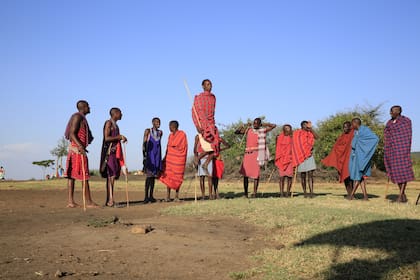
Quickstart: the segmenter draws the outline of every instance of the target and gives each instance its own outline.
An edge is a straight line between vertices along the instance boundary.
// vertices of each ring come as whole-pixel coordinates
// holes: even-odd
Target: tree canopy
[[[54,165],[54,160],[48,159],[50,160],[33,161],[32,164],[35,165],[40,166],[42,168],[43,172],[43,178],[45,178],[45,173],[47,168],[53,165]]]

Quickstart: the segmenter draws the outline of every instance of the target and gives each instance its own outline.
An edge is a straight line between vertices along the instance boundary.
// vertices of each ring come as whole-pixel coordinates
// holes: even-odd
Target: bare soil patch
[[[250,256],[264,247],[264,234],[262,230],[242,222],[238,219],[219,217],[188,217],[168,216],[161,214],[159,210],[175,203],[158,203],[143,205],[139,203],[131,203],[129,208],[88,209],[85,213],[82,209],[66,209],[66,190],[27,190],[0,190],[0,211],[1,215],[0,232],[0,279],[54,279],[59,277],[69,279],[230,279],[229,273],[246,270],[251,262]],[[150,226],[152,230],[147,233],[136,233],[132,228]],[[93,196],[96,201],[105,197],[105,192],[94,191]],[[130,191],[130,197],[142,198],[143,193]],[[82,193],[76,191],[75,197],[80,198]]]

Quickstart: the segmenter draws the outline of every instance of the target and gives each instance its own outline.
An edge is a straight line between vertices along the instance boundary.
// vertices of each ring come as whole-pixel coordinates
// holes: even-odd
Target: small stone
[[[137,234],[146,234],[153,230],[154,229],[150,226],[152,225],[149,225],[145,226],[134,226],[131,230],[132,233]]]
[[[55,277],[60,278],[66,275],[64,274],[66,273],[61,272],[63,271],[57,270],[54,275]]]

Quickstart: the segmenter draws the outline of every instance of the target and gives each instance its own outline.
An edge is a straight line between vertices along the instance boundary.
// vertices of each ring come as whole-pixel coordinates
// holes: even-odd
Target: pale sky
[[[290,123],[296,128],[301,120],[308,119],[315,123],[336,113],[360,106],[383,104],[383,121],[387,121],[389,108],[397,103],[403,107],[403,113],[413,120],[413,151],[420,151],[420,117],[418,113],[420,84],[420,1],[413,0],[291,1],[225,1],[158,1],[94,1],[60,1],[0,0],[0,95],[2,106],[2,128],[0,134],[0,165],[5,166],[7,178],[20,179],[41,178],[41,168],[31,165],[32,161],[53,159],[49,152],[62,136],[69,117],[74,112],[77,100],[86,99],[91,105],[91,113],[87,117],[96,140],[88,149],[91,169],[98,169],[103,124],[111,107],[121,107],[124,118],[119,122],[120,130],[129,140],[127,148],[129,170],[142,169],[141,145],[144,129],[151,126],[151,119],[156,116],[161,117],[166,145],[169,121],[176,118],[180,123],[180,129],[186,130],[191,149],[195,132],[191,118],[191,102],[183,86],[183,79],[187,80],[193,93],[201,92],[201,81],[206,78],[213,80],[213,91],[217,97],[216,121],[222,125],[263,115],[276,124]]]

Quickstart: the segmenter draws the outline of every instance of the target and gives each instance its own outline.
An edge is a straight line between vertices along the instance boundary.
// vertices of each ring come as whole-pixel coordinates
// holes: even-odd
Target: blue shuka
[[[358,130],[355,130],[354,135],[352,142],[352,149],[350,159],[349,169],[350,173],[350,178],[353,180],[360,181],[363,176],[371,176],[371,166],[370,162],[373,155],[375,151],[379,140],[378,136],[374,133],[367,127],[362,125]]]
[[[162,169],[161,143],[162,131],[151,128],[150,130],[149,137],[146,143],[146,153],[145,172],[148,177],[156,177]]]

